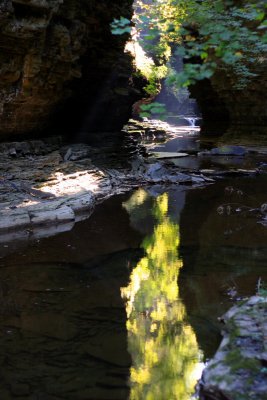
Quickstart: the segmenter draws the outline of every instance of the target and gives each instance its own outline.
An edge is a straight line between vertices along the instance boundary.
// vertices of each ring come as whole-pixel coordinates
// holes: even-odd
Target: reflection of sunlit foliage
[[[121,289],[122,295],[126,300],[126,309],[128,318],[127,325],[129,340],[129,350],[132,356],[133,362],[131,370],[131,400],[165,400],[169,399],[189,400],[193,394],[195,385],[202,365],[200,362],[201,354],[198,348],[196,337],[190,325],[185,322],[186,316],[186,309],[179,298],[178,283],[178,277],[182,262],[178,255],[179,237],[179,226],[173,222],[167,214],[168,210],[168,194],[166,193],[156,198],[153,213],[157,221],[153,234],[144,240],[143,245],[146,254],[138,263],[132,272],[129,285]]]
[[[123,207],[130,213],[132,213],[132,211],[140,205],[142,205],[148,197],[148,196],[147,192],[143,189],[140,188],[133,193],[131,197],[127,202],[123,203]]]

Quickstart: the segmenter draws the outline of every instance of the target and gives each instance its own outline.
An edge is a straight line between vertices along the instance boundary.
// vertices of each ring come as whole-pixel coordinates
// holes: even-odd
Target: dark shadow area
[[[225,133],[230,124],[229,113],[226,106],[224,102],[219,95],[214,89],[208,79],[204,79],[201,81],[197,81],[194,85],[189,87],[190,95],[191,93],[192,98],[196,99],[198,107],[202,116],[201,135],[208,136],[219,136]]]
[[[193,392],[196,378],[192,370],[200,373],[204,361],[212,357],[219,344],[221,327],[217,319],[240,297],[253,295],[259,276],[265,282],[267,278],[266,265],[267,252],[266,241],[266,227],[258,223],[257,216],[233,213],[219,214],[216,209],[223,204],[240,202],[254,208],[265,201],[266,175],[255,178],[221,180],[212,185],[193,190],[183,185],[167,187],[159,185],[112,198],[97,207],[90,219],[76,224],[72,230],[47,239],[25,242],[2,248],[0,267],[0,340],[2,351],[0,366],[2,379],[0,390],[1,398],[10,399],[19,396],[26,399],[106,399],[127,400],[130,392],[129,379],[132,379],[131,393],[141,399],[143,394],[161,391],[167,399],[179,389]],[[150,372],[148,384],[143,384],[141,369],[146,367]],[[230,194],[224,189],[230,186],[239,190]],[[189,388],[184,386],[187,379],[191,382]],[[170,381],[178,383],[166,385]]]
[[[250,206],[255,208],[265,201],[264,189],[267,185],[266,176],[261,176],[256,183],[254,178],[246,178],[221,181],[202,189],[187,192],[185,206],[181,214],[181,247],[180,252],[184,265],[181,271],[180,282],[181,296],[186,306],[190,323],[196,332],[200,346],[204,351],[207,358],[212,357],[219,343],[219,334],[221,327],[217,319],[229,309],[235,300],[243,296],[254,295],[259,277],[266,281],[267,274],[266,267],[267,249],[266,245],[267,233],[266,228],[257,222],[257,216],[241,213],[235,213],[235,209],[244,205]],[[232,211],[222,215],[217,212],[218,207],[228,203],[232,204]],[[228,187],[233,187],[239,191],[239,195],[235,193],[229,195]]]
[[[141,236],[128,228],[128,215],[120,208],[122,196],[100,206],[90,220],[76,225],[71,232],[41,241],[30,243],[28,247],[2,258],[0,266],[0,337],[2,358],[0,363],[1,377],[0,395],[2,399],[11,399],[18,395],[23,399],[107,399],[127,399],[129,394],[128,378],[131,359],[127,349],[126,315],[124,303],[121,297],[120,288],[127,285],[131,269],[138,261],[143,253],[138,248]]]

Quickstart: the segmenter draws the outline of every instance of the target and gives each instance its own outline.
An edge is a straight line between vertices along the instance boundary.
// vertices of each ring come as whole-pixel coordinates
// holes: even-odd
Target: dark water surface
[[[193,398],[196,381],[200,377],[204,364],[214,353],[220,341],[220,328],[217,318],[231,306],[236,298],[253,294],[259,278],[267,281],[267,227],[260,223],[258,211],[248,211],[266,202],[267,180],[265,175],[255,178],[223,180],[204,188],[194,189],[181,186],[139,189],[129,194],[112,198],[99,206],[89,220],[78,223],[71,231],[51,238],[25,243],[1,244],[0,261],[0,359],[1,367],[0,399],[29,399],[44,400],[71,399],[188,400]]]

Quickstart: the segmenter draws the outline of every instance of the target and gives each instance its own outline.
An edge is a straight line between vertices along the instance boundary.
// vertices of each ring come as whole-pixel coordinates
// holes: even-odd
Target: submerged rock
[[[201,400],[262,400],[267,399],[267,298],[260,296],[254,296],[249,299],[238,304],[230,309],[221,319],[225,324],[223,331],[223,339],[217,352],[204,371],[202,378],[201,389]]]
[[[221,155],[223,156],[227,155],[232,156],[245,156],[243,155],[247,154],[247,150],[243,147],[242,146],[230,145],[226,145],[220,147],[211,149],[210,154],[213,155]]]

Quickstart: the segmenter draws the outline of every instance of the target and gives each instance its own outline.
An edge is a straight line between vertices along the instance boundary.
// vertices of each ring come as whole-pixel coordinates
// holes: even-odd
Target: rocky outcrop
[[[123,52],[127,36],[113,36],[110,30],[110,24],[114,18],[118,18],[122,15],[131,19],[132,7],[132,0],[101,1],[65,0],[3,0],[0,6],[0,138],[31,132],[43,131],[45,126],[72,132],[86,132],[92,130],[108,130],[117,129],[128,118],[132,105],[138,95],[129,79],[132,71],[132,58]],[[59,112],[64,104],[64,112]]]
[[[0,143],[0,242],[13,240],[21,234],[33,237],[49,236],[70,228],[74,223],[90,216],[94,206],[106,198],[142,185],[172,185],[181,184],[201,186],[212,183],[218,178],[230,176],[253,175],[261,173],[259,169],[251,169],[251,160],[244,157],[243,164],[249,163],[250,169],[241,169],[239,162],[236,169],[231,163],[228,168],[208,169],[209,157],[220,157],[220,155],[212,156],[213,152],[198,152],[191,141],[187,142],[188,150],[183,142],[183,151],[157,151],[157,146],[153,149],[150,143],[156,140],[159,144],[170,138],[173,143],[173,136],[182,134],[182,127],[177,127],[175,131],[170,125],[158,121],[142,122],[131,120],[119,134],[115,132],[102,134],[100,139],[90,145],[83,143],[70,144],[62,143],[62,137],[56,136],[41,140],[35,140]],[[236,152],[238,154],[245,152],[243,148],[235,146],[213,149],[215,154]],[[194,216],[194,222],[198,221],[198,216]],[[197,162],[195,154],[200,154]],[[205,210],[198,215],[206,215]],[[259,214],[265,217],[265,211]],[[164,150],[163,146],[158,148]]]
[[[241,399],[262,400],[267,399],[267,383],[266,379],[267,351],[267,345],[266,341],[267,331],[267,325],[266,321],[267,313],[267,297],[255,296],[244,302],[233,307],[226,313],[222,319],[225,324],[223,332],[223,340],[214,358],[209,363],[202,377],[201,399],[208,400],[243,400]]]
[[[267,62],[257,65],[253,71],[257,76],[252,79],[246,88],[240,89],[236,88],[237,78],[234,74],[223,70],[218,70],[210,80],[203,80],[190,88],[191,94],[197,101],[203,117],[202,134],[214,135],[228,131],[229,137],[239,138],[248,135],[256,137],[256,139],[267,135],[267,114],[266,103],[267,77],[266,68]]]
[[[224,134],[223,139],[239,142],[243,139],[247,139],[253,142],[261,141],[267,138],[267,112],[266,103],[267,81],[267,60],[266,49],[262,46],[261,51],[257,50],[258,55],[247,56],[247,61],[244,61],[244,65],[226,66],[217,65],[217,70],[210,80],[208,79],[198,82],[190,88],[191,96],[197,100],[200,110],[203,116],[202,134],[213,135]],[[225,8],[240,7],[253,3],[261,8],[261,4],[255,0],[248,2],[244,0],[223,1]],[[261,22],[257,20],[244,19],[244,25],[253,33],[259,32],[258,28]],[[246,44],[247,48],[253,47],[247,40]],[[240,30],[240,37],[242,37],[241,28]]]
[[[105,145],[100,146],[84,144],[63,144],[60,137],[54,137],[43,140],[20,141],[0,144],[0,242],[13,240],[21,236],[41,237],[53,235],[65,229],[71,229],[74,223],[90,216],[95,205],[112,195],[125,192],[137,186],[150,184],[181,184],[198,185],[213,182],[212,178],[206,177],[201,173],[184,172],[176,165],[163,160],[159,160],[158,153],[151,153],[149,159],[142,146],[136,142],[136,135],[141,134],[142,130],[132,129],[138,127],[140,123],[136,123],[131,130],[128,125],[126,146],[123,148],[123,138],[120,138],[121,148],[115,147],[109,143],[110,138],[106,136],[104,141]],[[153,137],[156,133],[156,128],[153,124],[149,133],[148,124],[144,123],[141,128]],[[164,124],[160,125],[159,136],[168,134],[163,128]],[[134,150],[129,144],[130,135],[134,144]],[[182,156],[177,152],[177,157]]]

